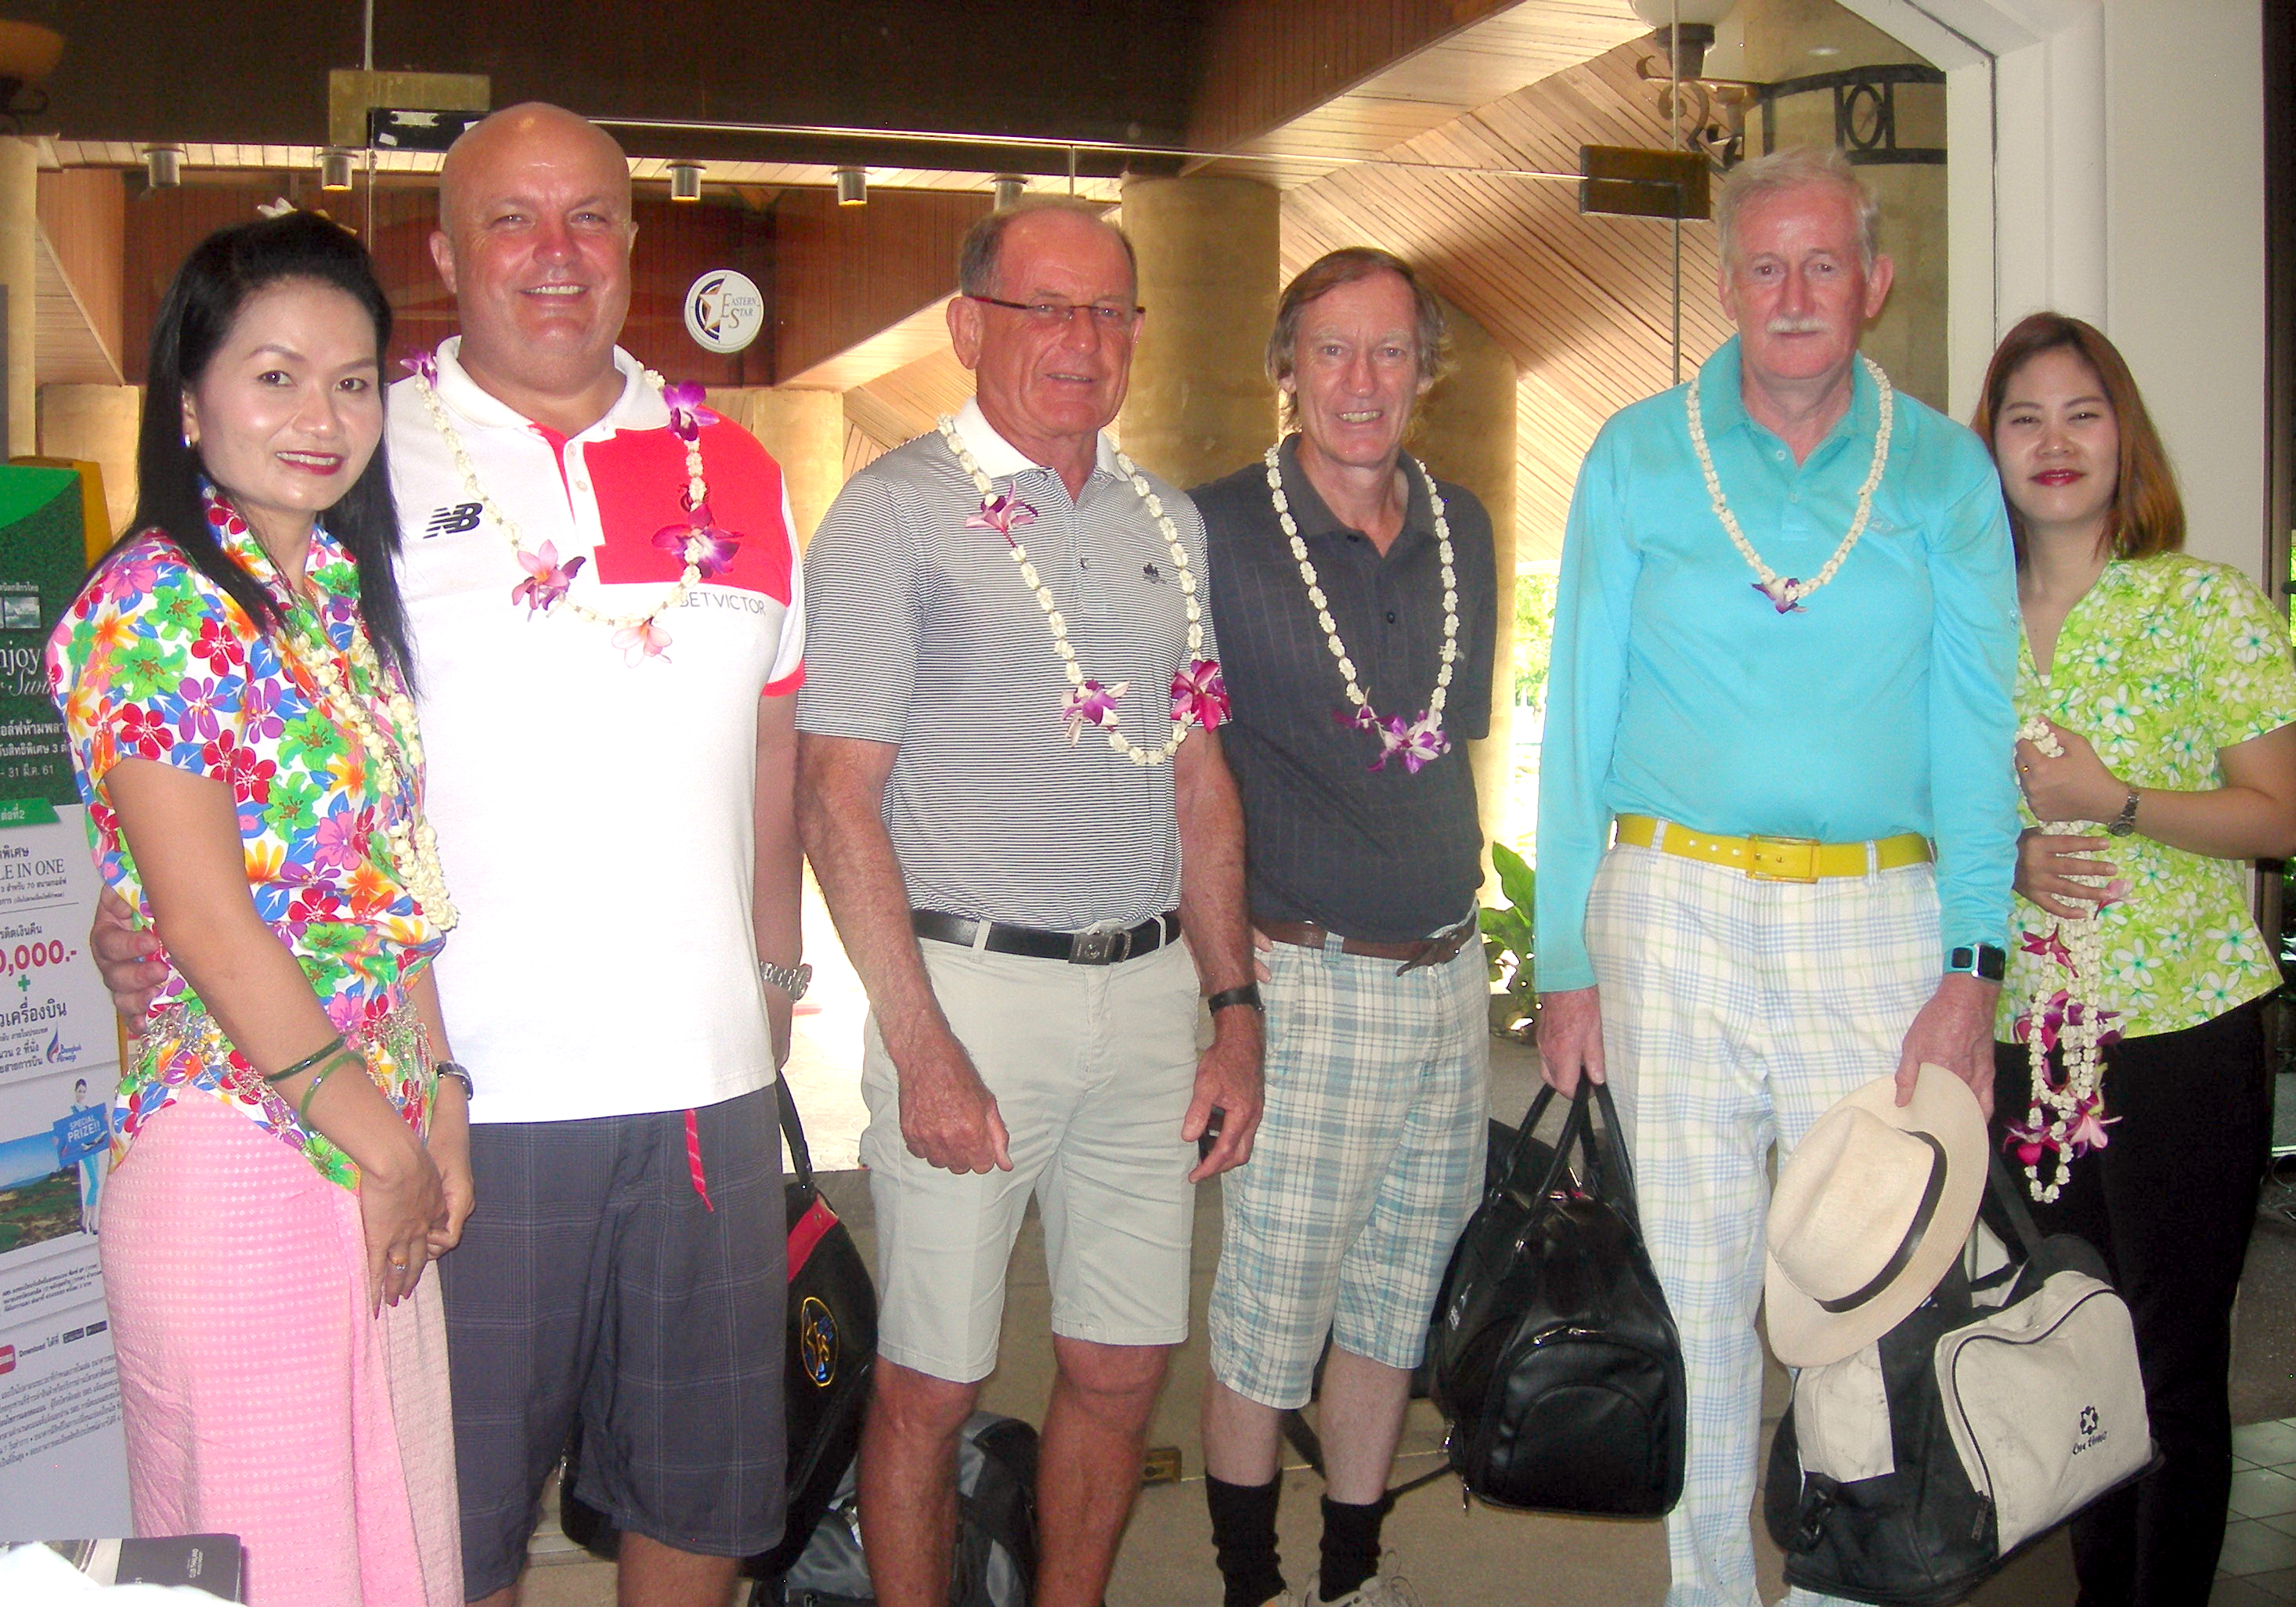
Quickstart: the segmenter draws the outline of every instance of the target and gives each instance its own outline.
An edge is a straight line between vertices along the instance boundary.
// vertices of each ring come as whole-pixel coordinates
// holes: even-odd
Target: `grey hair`
[[[1009,206],[988,212],[973,224],[964,237],[958,254],[958,283],[960,293],[968,296],[988,296],[995,293],[1004,235],[1013,222],[1029,215],[1058,211],[1078,216],[1111,232],[1123,247],[1136,298],[1138,283],[1137,257],[1130,237],[1096,205],[1078,197],[1054,195],[1025,195]]]
[[[1420,379],[1429,384],[1442,377],[1447,366],[1449,330],[1439,303],[1406,262],[1399,257],[1376,247],[1341,247],[1316,260],[1297,275],[1282,293],[1265,356],[1266,370],[1282,393],[1283,421],[1287,426],[1296,419],[1296,397],[1282,389],[1295,373],[1297,340],[1307,309],[1316,299],[1344,285],[1386,273],[1397,275],[1410,291],[1414,301],[1415,355]]]
[[[1732,170],[1725,181],[1716,209],[1721,259],[1726,270],[1734,263],[1736,222],[1745,208],[1761,198],[1814,185],[1833,185],[1849,193],[1856,206],[1861,263],[1869,272],[1879,249],[1879,203],[1858,177],[1856,169],[1838,149],[1793,146],[1747,160]]]

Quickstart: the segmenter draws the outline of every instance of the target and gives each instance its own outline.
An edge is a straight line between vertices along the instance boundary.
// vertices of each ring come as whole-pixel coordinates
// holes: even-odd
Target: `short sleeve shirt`
[[[805,558],[813,644],[797,713],[800,731],[898,745],[884,795],[884,817],[914,907],[1058,931],[1134,923],[1177,905],[1179,852],[1172,764],[1139,765],[1110,747],[1105,731],[1087,726],[1072,742],[1062,708],[1070,689],[1043,606],[1022,580],[1006,537],[980,519],[984,498],[938,431],[878,458],[850,480],[816,533]],[[1105,440],[1080,496],[1071,498],[1062,478],[1004,441],[971,402],[955,425],[996,494],[1026,504],[1031,516],[1011,529],[1061,611],[1084,676],[1123,691],[1114,709],[1131,744],[1161,748],[1171,732],[1171,684],[1188,659],[1188,594],[1165,536]],[[1186,496],[1153,476],[1145,477],[1181,540],[1199,599],[1206,584],[1202,525]],[[1211,612],[1200,603],[1201,657],[1218,658]]]
[[[2224,785],[2218,752],[2296,721],[2296,665],[2292,665],[2288,625],[2245,576],[2227,566],[2177,553],[2111,563],[2064,620],[2046,678],[2037,672],[2029,644],[2021,645],[2015,698],[2020,722],[2042,715],[2088,739],[2107,767],[2131,787],[2194,791]],[[2280,973],[2250,910],[2244,864],[2174,849],[2138,832],[2100,850],[2129,883],[2128,897],[2103,908],[2103,1006],[2120,1013],[2115,1024],[2126,1037],[2169,1032],[2199,1025],[2279,986]],[[1996,1030],[2006,1040],[2038,987],[2045,996],[2065,984],[2047,939],[2057,920],[2021,897],[2014,900],[2010,963]],[[2022,824],[2041,824],[2021,801]]]
[[[416,799],[386,791],[358,735],[330,719],[308,663],[318,647],[307,637],[287,651],[160,531],[135,538],[96,571],[62,620],[48,646],[49,680],[65,724],[101,877],[149,922],[141,877],[109,798],[108,778],[121,759],[146,759],[230,785],[250,888],[258,914],[294,957],[336,1029],[358,1039],[405,1003],[406,986],[444,942],[396,871],[386,832]],[[332,1182],[355,1184],[357,1167],[325,1138],[302,1127],[293,1110],[237,1052],[203,1053],[208,1010],[162,947],[158,957],[169,970],[152,1004],[152,1019],[191,1021],[192,1032],[151,1028],[120,1082],[115,1141],[123,1148],[161,1110],[188,1093],[217,1097],[306,1156]],[[349,653],[359,607],[356,570],[347,553],[320,528],[312,538],[305,573],[319,601],[290,614],[286,633],[321,628],[379,733],[393,733],[401,770],[413,770],[388,706],[398,680],[374,685]],[[369,1074],[419,1131],[426,1119],[430,1080],[420,1057],[382,1042],[368,1049]],[[284,611],[292,603],[260,546],[228,504],[210,498],[208,516],[226,553],[264,584]]]
[[[1382,754],[1378,737],[1333,717],[1349,714],[1341,677],[1275,507],[1261,462],[1192,493],[1209,530],[1213,603],[1234,714],[1222,743],[1245,809],[1250,910],[1258,919],[1313,922],[1334,932],[1379,942],[1409,942],[1471,914],[1481,878],[1482,837],[1467,743],[1488,734],[1497,602],[1490,518],[1465,487],[1438,483],[1453,552],[1459,650],[1442,717],[1449,750],[1415,771]],[[1384,555],[1365,534],[1341,525],[1298,466],[1296,436],[1278,454],[1287,502],[1362,688],[1379,714],[1416,719],[1429,705],[1439,675],[1447,609],[1429,480],[1411,468],[1403,529]]]

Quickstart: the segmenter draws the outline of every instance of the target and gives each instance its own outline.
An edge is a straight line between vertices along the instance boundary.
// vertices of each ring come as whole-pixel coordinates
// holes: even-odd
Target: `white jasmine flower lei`
[[[2104,1128],[2119,1119],[2106,1117],[2101,1088],[2103,1049],[2119,1038],[2120,1032],[2107,1024],[2120,1013],[2103,1006],[2103,904],[2078,919],[2059,918],[2047,937],[2029,933],[2021,947],[2052,962],[2065,974],[2065,986],[2052,989],[2046,971],[2026,1001],[2016,1027],[2027,1048],[2031,1094],[2027,1122],[2008,1127],[2034,1200],[2054,1202],[2064,1188],[2073,1159],[2109,1143]],[[2054,758],[2063,750],[2045,720],[2037,717],[2022,723],[2016,734]],[[2052,1045],[2062,1050],[2062,1083],[2052,1080],[2047,1055]],[[2051,822],[2041,828],[2051,834],[2078,833],[2079,823]],[[2052,1151],[2055,1158],[2052,1179],[2042,1182],[2040,1159]]]
[[[643,373],[671,413],[671,428],[685,444],[686,484],[682,499],[693,526],[683,544],[684,571],[652,607],[641,612],[616,613],[591,608],[569,594],[571,582],[586,561],[578,556],[562,563],[551,541],[529,550],[520,529],[488,493],[437,389],[435,357],[428,353],[407,363],[432,424],[447,446],[463,481],[465,498],[480,506],[509,544],[527,578],[512,588],[512,603],[524,603],[532,613],[551,614],[561,603],[580,619],[614,631],[613,643],[633,664],[665,653],[673,638],[655,622],[663,614],[682,605],[701,579],[725,570],[740,538],[709,524],[708,488],[699,439],[699,424],[711,417],[701,406],[701,386],[690,384],[670,387],[652,369]]]
[[[1700,395],[1703,374],[1691,383],[1685,395],[1688,429],[1714,511],[1740,554],[1759,578],[1754,584],[1781,614],[1801,611],[1800,602],[1831,581],[1864,533],[1871,516],[1873,498],[1886,467],[1894,423],[1894,389],[1885,372],[1869,357],[1859,357],[1878,391],[1879,415],[1874,448],[1869,471],[1858,493],[1854,519],[1844,539],[1813,578],[1780,578],[1767,566],[1746,537],[1726,501],[1703,429]]]
[[[1127,455],[1118,450],[1115,462],[1143,501],[1168,545],[1185,605],[1187,663],[1174,685],[1174,716],[1169,734],[1160,747],[1143,748],[1133,744],[1120,728],[1113,704],[1129,690],[1129,681],[1106,685],[1086,676],[1078,662],[1056,598],[1011,531],[1036,517],[1032,507],[1000,495],[960,435],[952,415],[942,414],[937,422],[940,435],[981,496],[981,510],[967,524],[996,529],[1007,539],[1009,553],[1045,614],[1071,691],[1062,702],[1071,743],[1087,723],[1108,729],[1108,746],[1143,767],[1169,761],[1178,750],[1190,727],[1178,717],[1185,707],[1204,711],[1192,723],[1211,725],[1226,717],[1226,700],[1217,665],[1200,659],[1203,635],[1198,584],[1178,531],[1156,493]]]
[[[1339,635],[1318,577],[1290,509],[1280,475],[1280,440],[1267,449],[1263,459],[1273,504],[1331,653],[1343,678],[1344,692],[1354,711],[1338,711],[1342,722],[1379,734],[1382,750],[1370,768],[1382,769],[1390,757],[1400,756],[1410,773],[1449,750],[1449,739],[1442,729],[1442,717],[1458,651],[1459,613],[1453,548],[1444,501],[1431,473],[1415,460],[1402,456],[1421,476],[1430,499],[1439,556],[1445,616],[1438,675],[1429,704],[1414,720],[1397,716],[1382,722],[1359,685],[1355,667]]]

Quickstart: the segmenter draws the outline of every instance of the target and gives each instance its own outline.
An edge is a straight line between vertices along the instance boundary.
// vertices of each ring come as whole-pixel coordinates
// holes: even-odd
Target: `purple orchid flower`
[[[729,570],[742,537],[738,534],[712,524],[706,502],[691,515],[687,523],[663,526],[652,539],[654,545],[676,555],[681,562],[693,563],[703,579],[712,578]]]
[[[535,552],[518,549],[515,556],[529,578],[514,586],[511,594],[513,603],[524,602],[529,609],[529,619],[537,612],[547,613],[566,594],[573,578],[586,562],[586,556],[578,556],[561,565],[553,542],[545,539]]]
[[[1345,727],[1360,730],[1379,731],[1383,728],[1374,710],[1367,705],[1351,710],[1344,708],[1332,710],[1332,717],[1335,722]]]
[[[2026,1124],[2008,1123],[2004,1150],[2013,1150],[2022,1165],[2037,1165],[2046,1152],[2058,1148],[2058,1141],[2049,1134],[2046,1122],[2037,1119]]]
[[[401,360],[401,365],[411,375],[420,376],[427,384],[436,385],[438,373],[437,360],[434,351],[425,350]]]
[[[1382,769],[1390,758],[1398,758],[1411,775],[1448,750],[1449,740],[1431,711],[1423,711],[1416,720],[1407,720],[1398,715],[1386,721],[1381,726],[1382,751],[1370,767],[1375,771]]]
[[[1766,596],[1780,614],[1806,611],[1795,599],[1791,588],[1800,584],[1798,578],[1789,577],[1778,581],[1751,583],[1753,588]]]
[[[1112,729],[1120,722],[1114,705],[1129,689],[1128,680],[1108,686],[1089,678],[1065,696],[1062,709],[1069,739],[1072,745],[1079,740],[1083,729],[1087,724]]]
[[[1009,545],[1016,545],[1012,533],[1015,528],[1033,522],[1038,515],[1032,505],[1012,496],[999,495],[984,498],[978,512],[966,520],[964,528],[994,529],[1006,539]]]
[[[669,427],[674,434],[688,443],[697,439],[701,425],[718,422],[719,415],[705,406],[706,388],[695,381],[680,381],[663,387],[662,397],[670,414]]]
[[[2029,932],[2021,938],[2020,947],[2021,951],[2052,960],[2062,968],[2069,971],[2072,970],[2072,959],[2069,948],[2062,940],[2061,929],[2053,926],[2046,935]]]
[[[1232,708],[1218,661],[1197,658],[1175,675],[1171,686],[1172,718],[1175,724],[1197,726],[1210,730],[1232,718]]]
[[[2100,1092],[2080,1102],[2076,1116],[2069,1127],[2066,1140],[2074,1157],[2078,1158],[2091,1150],[2107,1147],[2110,1141],[2104,1129],[2121,1119],[2103,1116],[2103,1100]]]

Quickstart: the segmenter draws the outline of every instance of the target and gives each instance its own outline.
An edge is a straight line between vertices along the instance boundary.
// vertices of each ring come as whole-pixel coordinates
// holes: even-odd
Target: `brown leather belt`
[[[1341,952],[1347,955],[1400,961],[1396,974],[1402,975],[1414,969],[1444,963],[1455,957],[1479,931],[1479,917],[1471,917],[1456,927],[1431,938],[1406,942],[1380,942],[1353,938],[1341,939]],[[1316,949],[1324,948],[1332,934],[1316,923],[1299,922],[1270,922],[1254,918],[1253,928],[1275,941]]]

